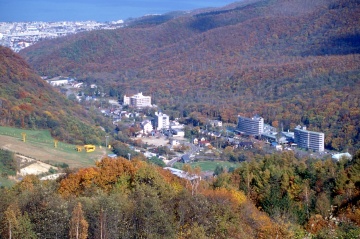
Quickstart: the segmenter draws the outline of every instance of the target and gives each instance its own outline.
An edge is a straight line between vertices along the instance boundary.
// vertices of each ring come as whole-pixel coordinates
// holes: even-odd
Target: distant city
[[[94,21],[80,21],[72,22],[68,21],[54,22],[14,22],[10,23],[6,22],[0,22],[0,45],[11,48],[13,51],[18,52],[23,49],[41,40],[55,38],[86,31],[105,29],[113,29],[120,28],[124,26],[124,20],[117,20],[119,21],[114,21],[102,23]]]

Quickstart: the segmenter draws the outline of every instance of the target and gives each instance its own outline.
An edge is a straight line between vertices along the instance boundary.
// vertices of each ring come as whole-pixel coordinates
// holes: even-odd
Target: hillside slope
[[[52,135],[58,139],[64,140],[73,143],[79,143],[83,142],[94,143],[99,143],[99,138],[102,134],[99,130],[94,127],[95,123],[80,106],[66,99],[56,91],[36,74],[22,58],[9,49],[4,47],[0,47],[0,125],[5,126],[10,126],[27,129],[49,129]]]
[[[360,6],[357,0],[305,1],[263,0],[265,1],[247,1],[231,5],[224,8],[181,15],[158,24],[143,24],[110,31],[95,31],[39,43],[20,52],[38,72],[45,75],[70,74],[92,82],[102,83],[105,87],[116,89],[120,95],[131,92],[142,91],[152,95],[156,103],[176,117],[197,111],[208,117],[217,117],[226,122],[235,122],[238,113],[250,116],[256,113],[262,115],[269,124],[283,125],[284,129],[291,129],[298,124],[304,124],[313,130],[320,130],[326,133],[326,147],[338,150],[358,148],[360,139],[360,113],[359,109],[360,101],[359,67],[360,63]]]
[[[0,238],[9,238],[9,215],[17,215],[26,211],[26,230],[19,226],[14,230],[20,238],[73,238],[71,233],[74,229],[75,223],[73,210],[75,205],[82,205],[81,213],[80,234],[82,238],[100,238],[104,236],[108,238],[217,238],[221,239],[230,238],[276,238],[290,238],[292,233],[284,224],[276,224],[263,212],[256,208],[252,202],[246,198],[243,192],[232,189],[221,188],[213,189],[204,181],[199,182],[197,193],[192,193],[191,184],[173,175],[167,170],[162,169],[138,160],[130,160],[120,157],[116,159],[104,158],[93,167],[81,169],[67,175],[61,180],[50,182],[41,181],[34,177],[28,176],[10,190],[0,188]],[[18,214],[10,214],[16,207]],[[21,216],[14,216],[18,221],[22,220]]]

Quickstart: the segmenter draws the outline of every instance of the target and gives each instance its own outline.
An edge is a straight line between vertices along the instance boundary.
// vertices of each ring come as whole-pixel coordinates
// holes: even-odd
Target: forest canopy
[[[357,0],[312,1],[245,1],[220,9],[205,10],[172,18],[158,24],[141,24],[114,30],[94,31],[38,43],[19,52],[40,75],[54,76],[59,75],[71,75],[90,83],[100,84],[112,95],[121,95],[142,92],[152,96],[153,101],[171,114],[175,118],[199,111],[204,117],[217,118],[225,122],[236,123],[236,116],[240,114],[248,116],[259,114],[270,124],[276,120],[286,130],[292,130],[298,124],[306,125],[310,130],[325,132],[325,148],[337,150],[351,150],[355,152],[360,146],[359,78],[360,52],[359,38],[360,30],[360,4]]]
[[[274,238],[303,238],[307,235],[313,238],[356,238],[360,236],[360,207],[359,203],[360,187],[360,151],[350,160],[342,160],[338,162],[296,158],[291,151],[277,154],[261,156],[257,155],[249,161],[244,162],[231,173],[221,172],[213,178],[194,183],[174,176],[169,171],[136,159],[130,161],[120,156],[116,159],[104,158],[93,167],[77,170],[56,181],[41,181],[34,176],[28,176],[11,188],[0,188],[0,238],[9,238],[9,232],[16,238],[74,238],[75,230],[83,238]],[[201,172],[188,168],[183,169],[190,173],[196,174]]]

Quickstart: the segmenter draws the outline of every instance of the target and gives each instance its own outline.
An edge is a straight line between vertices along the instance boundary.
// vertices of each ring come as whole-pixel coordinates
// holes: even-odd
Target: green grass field
[[[10,187],[14,185],[15,183],[15,181],[5,178],[0,176],[0,187]]]
[[[193,167],[200,167],[202,171],[214,171],[217,166],[221,166],[227,169],[227,170],[232,167],[235,168],[239,166],[241,164],[237,163],[233,163],[224,161],[201,161],[197,162],[194,162],[189,164]],[[182,169],[184,163],[176,162],[173,167],[175,168]]]
[[[33,142],[35,141],[38,142],[49,143],[53,142],[53,140],[51,136],[49,131],[43,130],[27,130],[15,128],[7,127],[0,126],[0,133],[1,135],[5,135],[17,138],[22,139],[22,133],[25,133],[26,135],[26,139]]]
[[[26,130],[8,127],[0,127],[0,135],[8,136],[10,137],[3,137],[0,143],[0,147],[7,149],[14,152],[29,156],[47,163],[56,164],[66,163],[71,167],[84,167],[94,165],[94,162],[101,158],[105,154],[111,152],[97,146],[95,152],[87,153],[83,150],[82,152],[75,151],[76,145],[73,145],[58,141],[56,149],[54,140],[51,136],[49,131],[43,130]],[[22,137],[22,133],[26,133],[26,139],[23,143]]]

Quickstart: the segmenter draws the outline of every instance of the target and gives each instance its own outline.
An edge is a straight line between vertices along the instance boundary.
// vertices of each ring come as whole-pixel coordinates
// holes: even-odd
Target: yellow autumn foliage
[[[246,202],[247,199],[245,194],[241,191],[238,191],[236,190],[231,189],[229,190],[231,194],[233,199],[236,203],[240,205]]]

